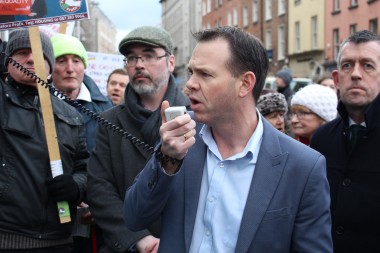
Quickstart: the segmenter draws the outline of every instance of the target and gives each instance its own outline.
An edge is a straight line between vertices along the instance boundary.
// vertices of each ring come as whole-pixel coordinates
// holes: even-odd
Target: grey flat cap
[[[149,26],[143,26],[137,28],[133,30],[124,38],[122,40],[119,44],[119,50],[121,54],[125,55],[128,49],[131,44],[138,43],[149,45],[155,47],[160,47],[169,53],[173,55],[173,43],[169,33],[161,28]]]

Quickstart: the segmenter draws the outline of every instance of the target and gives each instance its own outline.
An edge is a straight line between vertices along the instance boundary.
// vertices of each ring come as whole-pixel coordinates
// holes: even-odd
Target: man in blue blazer
[[[257,38],[235,27],[221,27],[203,31],[195,34],[198,43],[194,50],[188,66],[190,77],[186,85],[188,89],[195,121],[187,113],[170,121],[163,120],[160,130],[161,144],[127,193],[125,200],[124,217],[128,228],[137,231],[145,228],[161,217],[161,227],[159,252],[263,252],[267,253],[286,252],[332,252],[329,187],[326,177],[325,158],[319,153],[285,135],[272,127],[260,114],[256,109],[256,102],[264,84],[268,68],[268,61],[265,48]],[[164,109],[169,107],[168,101],[164,101],[160,110],[164,120]],[[146,252],[155,252],[156,249],[146,249]]]

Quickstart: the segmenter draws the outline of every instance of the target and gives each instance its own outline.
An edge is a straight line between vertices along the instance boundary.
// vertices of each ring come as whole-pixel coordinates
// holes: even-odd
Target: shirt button
[[[342,235],[344,234],[344,227],[342,226],[337,226],[335,232],[337,233],[335,234]]]
[[[209,237],[211,233],[209,233],[211,232],[207,230],[206,232],[206,236],[208,236]]]
[[[219,164],[220,168],[224,168],[224,163],[221,163]]]
[[[342,185],[346,187],[348,187],[351,183],[351,179],[350,178],[346,178],[342,181]]]

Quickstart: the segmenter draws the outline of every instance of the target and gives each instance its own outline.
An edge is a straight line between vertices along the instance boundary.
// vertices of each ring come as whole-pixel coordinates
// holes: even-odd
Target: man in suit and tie
[[[187,86],[195,121],[187,113],[170,121],[163,120],[160,130],[161,144],[156,147],[156,152],[136,179],[134,184],[128,189],[124,205],[124,219],[129,229],[138,231],[145,228],[160,217],[162,222],[161,227],[159,252],[272,252],[332,252],[329,187],[326,176],[325,159],[321,154],[298,142],[273,128],[256,109],[256,103],[264,84],[268,68],[268,60],[264,46],[256,37],[235,27],[220,27],[195,33],[197,44],[188,65],[190,75]],[[170,104],[164,100],[161,107],[161,113],[164,119],[164,111]]]

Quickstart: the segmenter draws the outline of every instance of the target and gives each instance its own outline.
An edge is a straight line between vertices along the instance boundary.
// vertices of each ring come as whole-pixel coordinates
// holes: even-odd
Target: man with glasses
[[[165,30],[155,27],[143,26],[132,31],[119,43],[119,50],[125,57],[125,67],[128,73],[130,81],[125,92],[125,103],[102,114],[107,120],[149,145],[154,147],[159,141],[159,130],[161,123],[160,106],[163,100],[169,100],[172,106],[189,106],[189,100],[176,85],[172,74],[175,64],[172,40]],[[104,127],[99,127],[96,142],[96,148],[89,163],[88,198],[90,209],[96,221],[102,232],[104,243],[100,248],[100,252],[156,252],[159,244],[157,223],[148,229],[137,232],[132,232],[126,228],[123,219],[123,203],[126,190],[151,156],[151,151],[146,150],[111,130]]]

